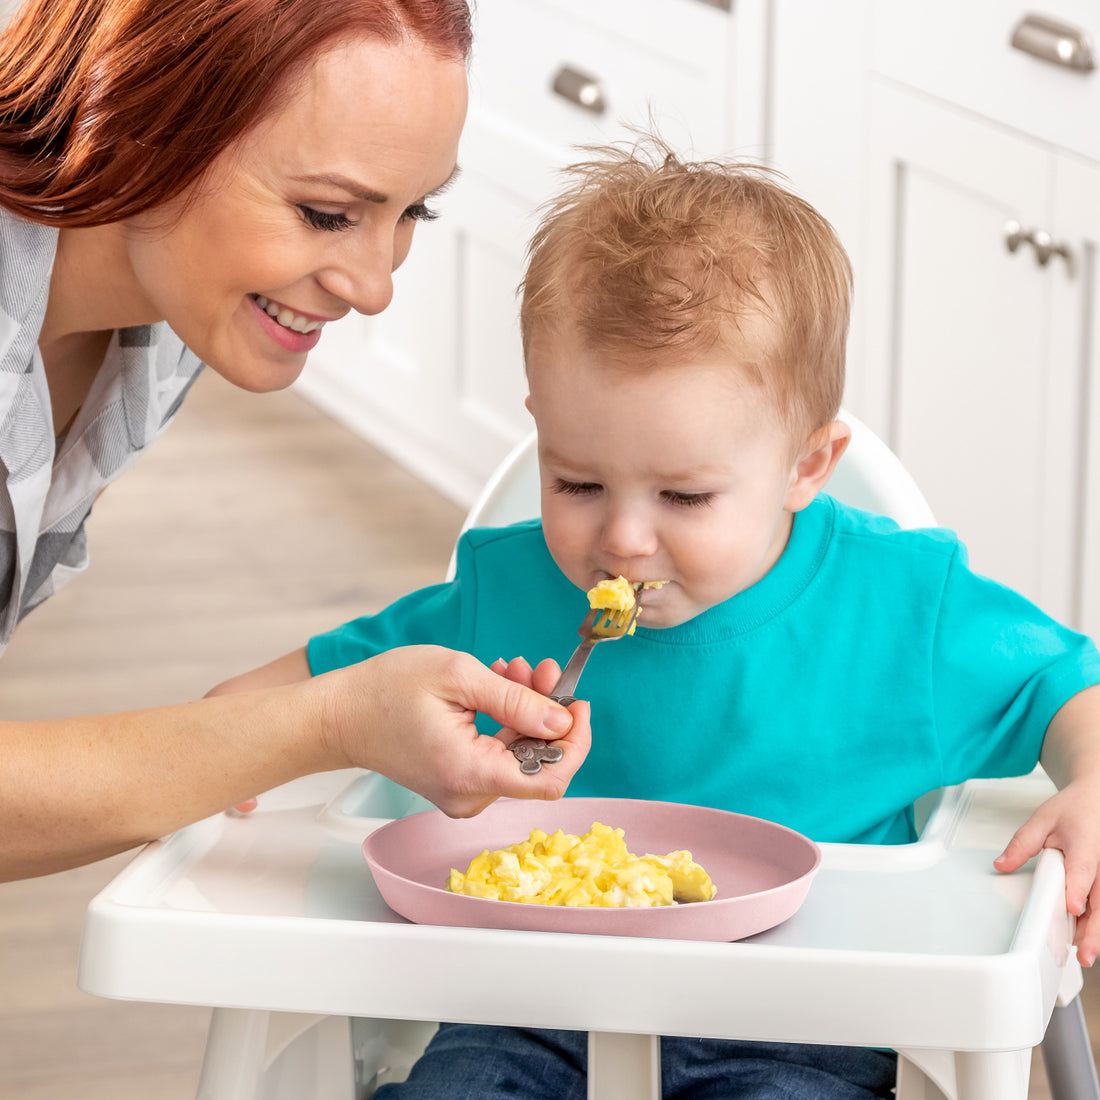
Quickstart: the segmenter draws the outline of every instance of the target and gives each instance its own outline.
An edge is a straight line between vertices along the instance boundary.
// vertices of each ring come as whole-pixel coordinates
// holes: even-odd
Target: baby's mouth
[[[254,292],[251,296],[254,302],[277,323],[283,327],[300,334],[307,334],[318,330],[324,326],[324,321],[311,320],[278,303],[271,301],[264,296]]]

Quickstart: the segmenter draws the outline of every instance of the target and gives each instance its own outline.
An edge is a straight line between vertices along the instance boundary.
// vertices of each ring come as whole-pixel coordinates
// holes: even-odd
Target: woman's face
[[[354,310],[370,316],[384,310],[392,296],[391,273],[406,259],[416,221],[432,218],[431,199],[455,173],[457,148],[467,106],[466,70],[461,60],[443,60],[416,40],[395,44],[357,39],[319,56],[287,103],[217,158],[203,180],[182,197],[124,224],[127,256],[146,314],[164,319],[191,350],[232,383],[257,393],[284,388],[298,376],[324,325]]]

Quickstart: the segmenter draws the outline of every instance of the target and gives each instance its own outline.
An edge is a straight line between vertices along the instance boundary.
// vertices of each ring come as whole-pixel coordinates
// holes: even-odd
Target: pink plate
[[[415,923],[472,927],[719,941],[739,940],[777,925],[795,913],[804,900],[821,858],[817,846],[803,835],[767,820],[710,808],[638,800],[577,797],[553,802],[501,799],[475,818],[456,820],[434,810],[399,819],[377,829],[364,841],[363,852],[382,897],[393,910]],[[533,828],[584,834],[595,821],[625,830],[627,847],[636,854],[661,854],[686,848],[709,873],[719,892],[713,901],[642,909],[547,906],[476,898],[451,893],[443,888],[451,868],[464,869],[484,849],[498,849],[527,838]]]

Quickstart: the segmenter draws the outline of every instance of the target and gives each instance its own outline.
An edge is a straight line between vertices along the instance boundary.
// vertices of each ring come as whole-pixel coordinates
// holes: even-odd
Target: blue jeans
[[[661,1037],[662,1097],[666,1100],[866,1100],[890,1096],[896,1075],[895,1055],[861,1048],[668,1037]],[[494,1100],[505,1097],[521,1097],[525,1100],[586,1100],[587,1032],[495,1027],[467,1024],[443,1024],[405,1082],[378,1088],[375,1100]]]

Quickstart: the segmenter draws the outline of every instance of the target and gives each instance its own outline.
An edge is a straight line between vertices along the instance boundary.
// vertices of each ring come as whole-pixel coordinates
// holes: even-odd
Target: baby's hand
[[[1002,872],[1013,872],[1044,848],[1056,848],[1062,851],[1065,863],[1067,912],[1077,917],[1075,937],[1078,959],[1083,966],[1091,967],[1100,952],[1100,881],[1100,780],[1082,778],[1072,782],[1040,806],[1012,837],[1005,850],[993,863]]]

